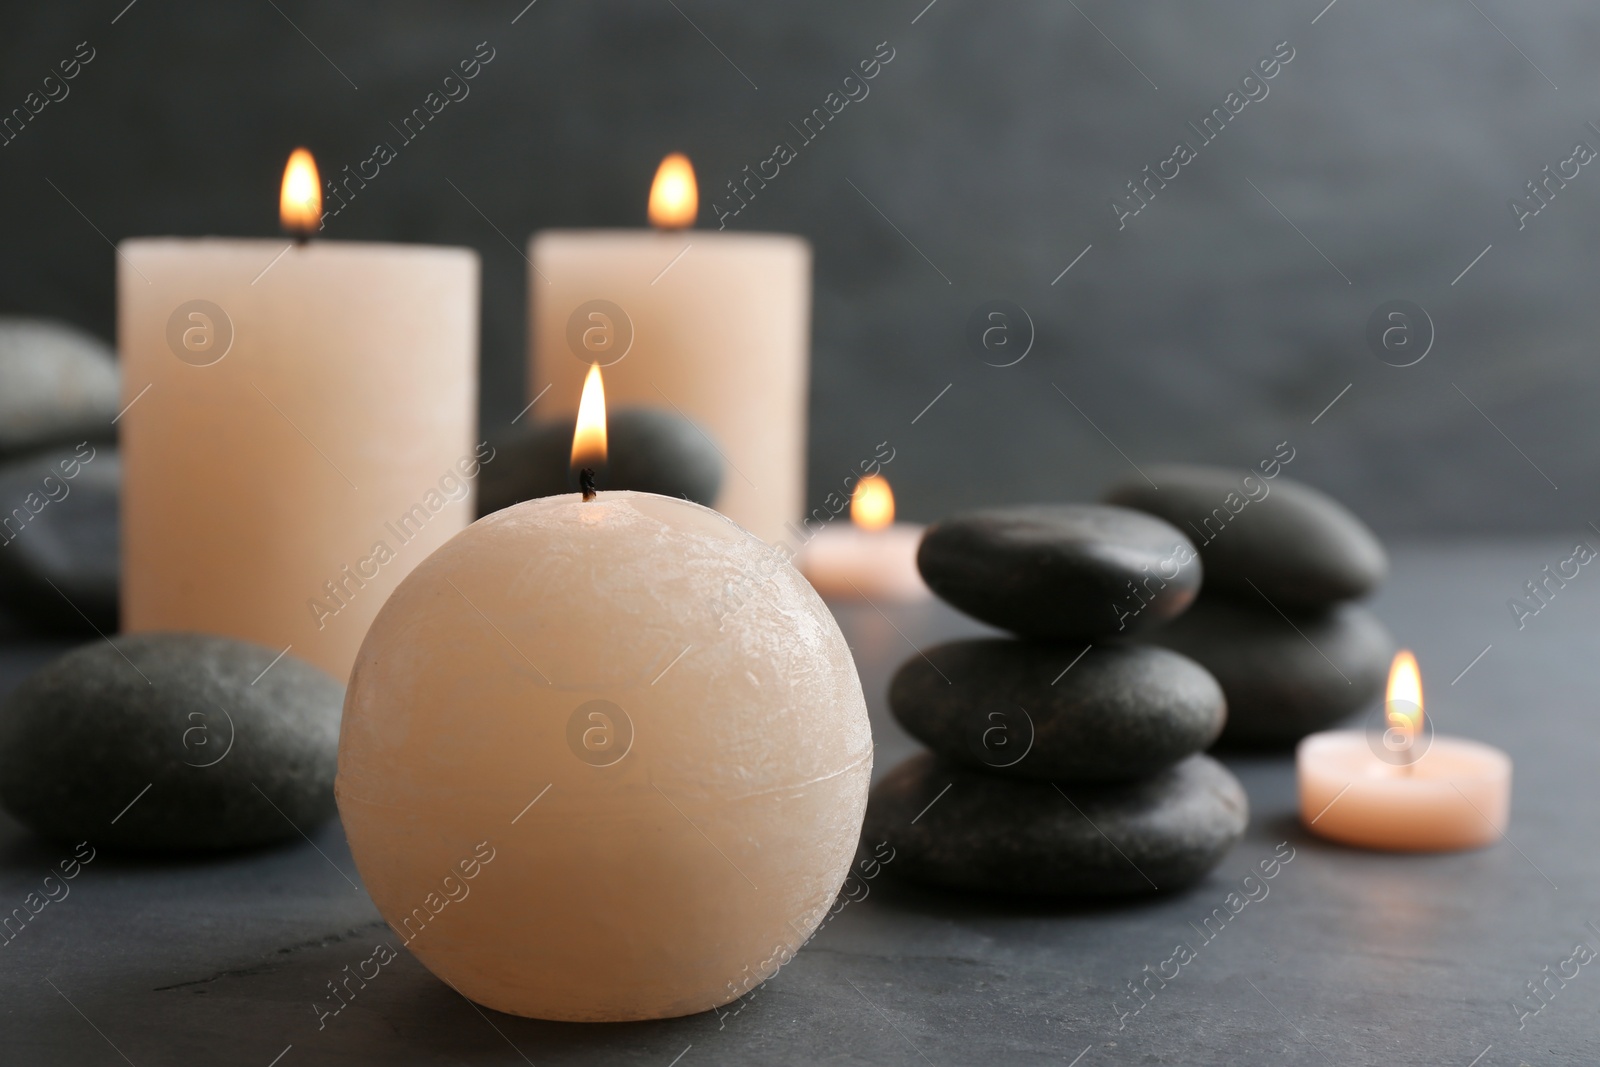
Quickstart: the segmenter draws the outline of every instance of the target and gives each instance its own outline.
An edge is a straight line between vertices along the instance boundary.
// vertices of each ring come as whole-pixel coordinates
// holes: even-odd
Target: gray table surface
[[[845,906],[777,977],[725,1014],[625,1025],[548,1024],[475,1009],[404,953],[319,1032],[313,1006],[328,982],[390,936],[363,890],[337,823],[285,847],[205,861],[154,864],[101,855],[0,954],[0,1064],[280,1064],[629,1064],[688,1067],[711,1063],[1064,1064],[1178,1064],[1591,1065],[1600,1060],[1600,959],[1582,968],[1520,1024],[1512,1002],[1585,943],[1600,949],[1600,861],[1596,854],[1596,680],[1600,678],[1600,577],[1585,569],[1519,632],[1505,602],[1545,565],[1570,556],[1571,541],[1410,545],[1396,549],[1392,579],[1373,605],[1424,666],[1428,710],[1440,729],[1504,747],[1517,763],[1510,839],[1479,853],[1402,857],[1345,849],[1310,838],[1297,822],[1289,757],[1226,756],[1249,792],[1253,811],[1246,836],[1207,881],[1189,891],[1118,906],[1025,904],[954,895],[895,882],[890,865],[863,900]],[[887,679],[913,647],[982,629],[937,605],[880,612],[857,604],[837,609],[858,660],[876,734],[878,774],[916,750],[885,709]],[[19,905],[66,852],[0,815],[0,911]],[[1296,857],[1213,941],[1201,944],[1193,929],[1285,840]],[[1168,957],[1181,939],[1198,954],[1124,1029],[1112,1004],[1128,982]],[[0,645],[0,691],[62,646],[12,639]]]

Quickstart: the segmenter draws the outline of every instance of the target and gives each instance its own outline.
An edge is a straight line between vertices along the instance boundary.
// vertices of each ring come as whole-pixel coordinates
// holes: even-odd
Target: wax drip
[[[579,470],[579,481],[583,501],[588,502],[595,500],[597,493],[594,481],[595,475],[594,469],[586,467]]]

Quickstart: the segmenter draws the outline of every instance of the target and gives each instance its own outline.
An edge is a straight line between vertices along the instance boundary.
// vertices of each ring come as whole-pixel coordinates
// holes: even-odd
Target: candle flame
[[[858,527],[871,531],[882,529],[894,522],[895,504],[893,494],[886,478],[873,474],[861,480],[851,498],[851,520]]]
[[[283,189],[278,196],[278,219],[286,230],[297,237],[308,237],[322,227],[322,180],[317,175],[317,162],[306,149],[294,149],[290,156],[290,161],[283,166]]]
[[[1399,734],[1407,748],[1413,743],[1423,724],[1423,699],[1420,673],[1416,658],[1409,650],[1402,649],[1394,657],[1388,678],[1386,695],[1385,712],[1390,731]]]
[[[649,221],[657,228],[667,230],[688,228],[694,224],[698,213],[698,193],[694,170],[687,156],[681,153],[672,153],[665,157],[659,167],[651,187],[648,205]]]
[[[607,433],[604,391],[599,365],[591,364],[582,390],[570,457],[571,467],[576,468],[605,464],[607,457]]]
[[[319,174],[312,154],[301,146],[293,151],[285,167],[280,194],[280,221],[285,231],[300,237],[308,236],[321,226],[322,200]]]

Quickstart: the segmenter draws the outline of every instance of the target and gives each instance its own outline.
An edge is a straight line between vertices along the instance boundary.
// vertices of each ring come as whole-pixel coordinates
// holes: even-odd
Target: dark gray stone
[[[85,443],[77,448],[44,453],[0,467],[0,599],[20,619],[32,625],[77,632],[115,632],[118,622],[120,559],[119,551],[120,457],[115,445]]]
[[[118,412],[119,374],[111,349],[101,340],[81,330],[53,320],[0,316],[0,455],[70,442],[109,439],[115,432],[111,421]]]
[[[343,687],[317,668],[271,649],[223,637],[181,633],[129,635],[85,645],[44,666],[13,693],[0,713],[0,801],[14,816],[45,836],[137,850],[184,851],[247,846],[296,837],[335,814],[333,793]]]
[[[1008,894],[1088,896],[1129,896],[1187,887],[1208,873],[1245,831],[1249,806],[1241,785],[1225,767],[1205,755],[1195,755],[1142,781],[1119,785],[1061,787],[1053,783],[1009,780],[943,762],[931,754],[921,754],[892,769],[871,791],[863,841],[886,841],[896,851],[891,871],[914,879],[961,889]]]
[[[997,639],[980,639],[947,643],[906,660],[888,690],[894,717],[912,734],[947,759],[1002,776],[1086,783],[1125,781],[1149,775],[1211,745],[1222,729],[1226,713],[1222,691],[1215,679],[1194,661],[1167,650],[1143,645],[1076,647]]]
[[[1381,696],[1395,647],[1393,637],[1375,615],[1357,605],[1340,605],[1322,611],[1295,612],[1286,617],[1267,606],[1203,597],[1183,618],[1146,639],[1196,659],[1218,680],[1227,699],[1228,716],[1221,740],[1224,744],[1251,747],[1288,747],[1304,736],[1334,723]]]
[[[1151,513],[1194,535],[1205,566],[1206,590],[1254,600],[1264,596],[1281,606],[1316,607],[1368,594],[1387,572],[1387,556],[1374,534],[1348,509],[1324,493],[1279,474],[1272,479],[1250,469],[1164,464],[1146,470],[1159,489],[1142,480],[1125,480],[1106,493],[1107,502]]]
[[[673,412],[654,408],[622,408],[608,413],[608,462],[596,475],[599,489],[632,490],[681,497],[713,507],[723,479],[724,459],[706,433],[690,421]],[[533,424],[496,445],[496,461],[483,465],[478,488],[478,511],[482,516],[534,497],[556,495],[578,491],[577,479],[570,469],[570,453],[576,417]]]
[[[1097,505],[1057,504],[994,508],[964,513],[932,524],[923,537],[917,565],[931,589],[947,602],[978,619],[1030,638],[1085,639],[1147,630],[1180,614],[1196,596],[1201,582],[1201,563],[1190,540],[1174,526],[1135,510]]]

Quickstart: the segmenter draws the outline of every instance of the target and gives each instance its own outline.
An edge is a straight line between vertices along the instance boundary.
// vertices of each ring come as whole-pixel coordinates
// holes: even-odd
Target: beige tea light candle
[[[1410,651],[1397,653],[1390,675],[1385,707],[1386,729],[1377,740],[1361,731],[1333,731],[1314,734],[1301,741],[1296,752],[1301,816],[1309,829],[1327,839],[1362,847],[1399,851],[1443,851],[1476,848],[1495,843],[1504,833],[1510,810],[1511,760],[1500,750],[1470,740],[1429,735],[1424,728],[1421,674]]]
[[[347,692],[336,793],[353,856],[378,909],[427,968],[464,995],[495,1010],[557,1021],[623,1021],[686,1015],[726,1004],[766,978],[809,937],[834,901],[854,856],[866,803],[873,748],[861,686],[845,639],[818,595],[776,551],[717,512],[678,498],[604,489],[531,500],[484,517],[425,560],[389,598],[366,637]],[[479,847],[494,854],[469,891],[412,937],[444,872]],[[599,466],[604,438],[587,418],[602,408],[600,372],[593,370],[580,409],[574,465]]]
[[[319,226],[320,200],[314,163],[301,149],[286,168],[281,209],[285,227],[302,240],[145,238],[123,241],[118,247],[118,324],[125,408],[119,423],[124,464],[122,622],[125,631],[186,630],[221,634],[286,649],[344,680],[371,618],[405,573],[472,520],[471,479],[485,455],[474,451],[479,259],[469,249],[303,240]]]
[[[909,602],[926,599],[931,595],[917,568],[916,558],[923,531],[921,526],[895,522],[895,500],[888,480],[881,475],[863,476],[851,496],[849,524],[833,522],[821,528],[796,554],[796,565],[823,597],[845,600],[858,599]]]

